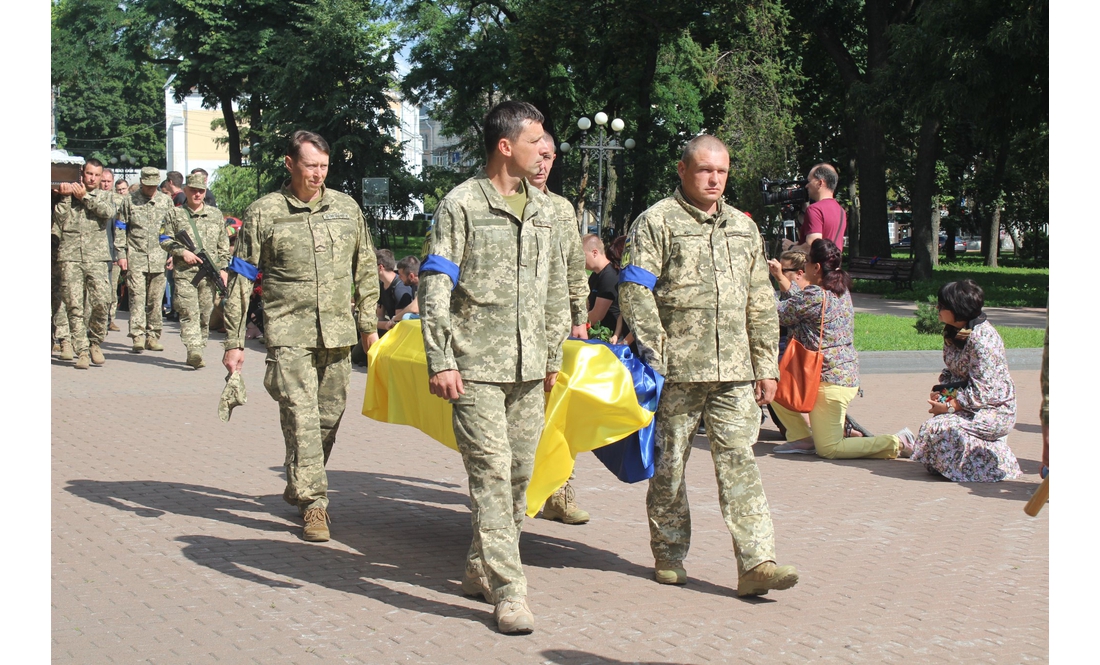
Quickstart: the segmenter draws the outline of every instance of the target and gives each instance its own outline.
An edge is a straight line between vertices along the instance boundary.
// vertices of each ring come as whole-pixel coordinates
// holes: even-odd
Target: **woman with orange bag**
[[[780,325],[788,326],[788,334],[810,351],[820,350],[824,356],[816,401],[808,414],[809,427],[800,414],[773,402],[773,408],[786,429],[786,443],[775,448],[776,453],[813,453],[829,459],[870,458],[893,459],[902,454],[902,445],[897,435],[844,438],[844,424],[848,406],[859,390],[858,356],[854,347],[854,310],[849,292],[850,278],[841,268],[841,252],[830,239],[814,240],[804,266],[804,288],[787,278],[779,261],[769,260],[769,270],[779,283],[781,291],[778,307]]]

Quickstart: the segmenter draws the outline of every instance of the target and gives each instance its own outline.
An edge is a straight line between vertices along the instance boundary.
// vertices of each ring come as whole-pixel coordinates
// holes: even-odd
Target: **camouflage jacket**
[[[109,244],[108,228],[117,210],[110,192],[96,189],[87,191],[83,199],[79,200],[70,195],[62,196],[53,209],[52,217],[53,235],[60,237],[57,260],[63,262],[108,262],[112,260]],[[119,249],[125,238],[115,237],[116,249]]]
[[[620,306],[624,319],[634,332],[646,360],[669,380],[682,382],[743,381],[777,378],[778,319],[760,234],[752,219],[720,200],[716,212],[710,217],[686,201],[678,188],[676,193],[643,212],[630,228],[620,274]]]
[[[569,332],[569,304],[556,215],[547,195],[528,185],[527,200],[521,221],[484,173],[457,186],[440,203],[435,214],[428,257],[422,265],[418,296],[429,375],[456,368],[466,380],[503,383],[536,380],[560,368],[562,343]]]
[[[184,245],[176,239],[178,232],[185,231],[198,250],[203,250],[216,264],[216,269],[225,270],[230,258],[229,241],[222,212],[216,207],[205,205],[197,212],[193,212],[185,205],[169,209],[159,235],[160,247],[173,258],[173,269],[174,279],[192,279],[198,271],[198,266],[189,266],[183,260]]]
[[[162,229],[166,227],[167,216],[174,208],[170,198],[160,191],[156,191],[151,199],[138,188],[128,197],[124,198],[116,228],[116,234],[124,234],[126,239],[126,250],[123,256],[128,261],[128,270],[143,273],[161,273],[165,271],[166,253],[159,242]]]
[[[588,322],[587,301],[589,291],[583,250],[575,210],[567,198],[552,192],[547,192],[555,211],[561,237],[561,259],[566,267],[566,275],[568,286],[568,294],[572,325],[583,325]]]
[[[307,203],[296,198],[285,183],[281,191],[268,194],[253,203],[245,212],[229,274],[229,296],[225,304],[226,348],[243,348],[247,310],[257,272],[262,272],[265,336],[268,347],[287,346],[314,348],[337,348],[354,346],[358,333],[351,305],[354,294],[358,315],[358,330],[373,331],[376,325],[375,306],[379,296],[379,284],[374,246],[360,206],[350,196],[322,187],[319,198]]]

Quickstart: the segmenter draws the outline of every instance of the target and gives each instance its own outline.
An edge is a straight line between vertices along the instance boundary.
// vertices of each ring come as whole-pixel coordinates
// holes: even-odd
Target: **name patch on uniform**
[[[351,217],[349,213],[343,212],[331,212],[323,214],[323,220],[340,219],[350,219]]]
[[[477,227],[496,226],[507,226],[512,224],[511,220],[503,217],[494,217],[492,218],[483,218],[473,219],[472,222],[473,226]]]

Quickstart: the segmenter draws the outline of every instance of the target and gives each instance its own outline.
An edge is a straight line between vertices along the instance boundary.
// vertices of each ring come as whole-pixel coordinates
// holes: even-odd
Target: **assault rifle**
[[[227,297],[227,289],[214,262],[205,251],[199,251],[186,231],[179,231],[175,237],[185,248],[200,258],[201,262],[198,266],[198,272],[192,282],[196,287],[203,278],[209,278],[221,297]]]

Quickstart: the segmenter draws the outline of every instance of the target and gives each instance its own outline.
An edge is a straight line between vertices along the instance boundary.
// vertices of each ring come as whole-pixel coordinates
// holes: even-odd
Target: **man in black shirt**
[[[601,325],[614,331],[619,314],[618,295],[618,272],[606,256],[603,242],[596,234],[588,234],[581,239],[585,256],[585,267],[593,272],[589,277],[588,317],[591,325]]]
[[[380,294],[377,315],[378,320],[377,327],[379,337],[395,325],[395,316],[398,310],[406,308],[414,299],[414,291],[402,282],[396,271],[396,264],[392,251],[387,249],[379,249],[376,253],[380,283]]]

